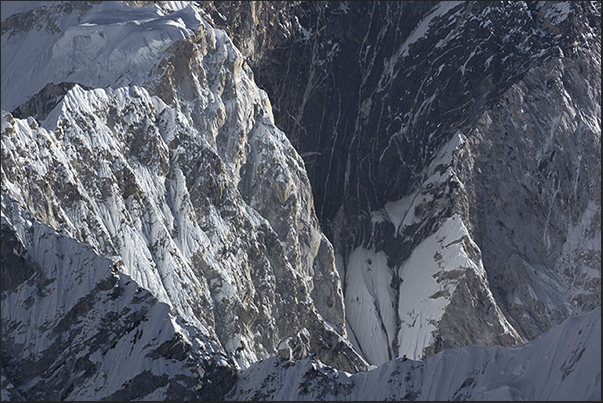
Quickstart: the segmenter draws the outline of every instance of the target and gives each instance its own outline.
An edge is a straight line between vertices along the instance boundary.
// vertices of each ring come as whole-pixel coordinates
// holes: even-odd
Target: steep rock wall
[[[239,7],[236,3],[208,2],[204,7],[217,26],[225,26],[252,65],[258,82],[271,96],[276,124],[282,127],[304,159],[312,186],[317,213],[327,236],[333,242],[344,289],[349,332],[357,348],[374,363],[405,354],[419,358],[445,348],[471,344],[511,344],[532,339],[566,317],[600,307],[600,175],[600,122],[600,3],[586,2],[417,2],[306,2],[264,5],[258,2]],[[410,264],[424,275],[437,266],[437,246],[419,263],[416,253],[455,214],[460,218],[458,230],[466,229],[467,249],[471,271],[451,264],[446,269],[466,273],[449,283],[455,287],[432,288],[434,297],[449,299],[443,313],[426,314],[420,326],[428,329],[437,320],[433,333],[425,332],[418,352],[405,350],[401,338],[406,312],[420,312],[418,299],[408,306],[402,293]],[[437,161],[459,133],[468,140],[450,155],[451,164]],[[491,315],[497,318],[495,322],[478,320]],[[433,170],[443,170],[434,183]],[[431,289],[425,282],[415,286]],[[473,280],[457,281],[466,275]]]

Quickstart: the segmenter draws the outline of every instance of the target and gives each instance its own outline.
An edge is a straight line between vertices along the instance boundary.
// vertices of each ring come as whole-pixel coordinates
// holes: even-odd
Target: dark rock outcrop
[[[349,254],[359,247],[385,252],[394,278],[404,279],[396,274],[418,245],[437,230],[445,218],[458,213],[481,251],[490,289],[503,314],[526,341],[533,338],[568,316],[589,311],[600,305],[600,122],[600,2],[498,2],[494,3],[472,2],[303,2],[283,4],[208,2],[203,5],[216,25],[227,29],[254,69],[256,82],[270,94],[276,124],[283,129],[303,157],[313,189],[316,210],[323,229],[342,258],[338,268],[345,280]],[[438,205],[413,211],[421,216],[421,224],[398,229],[388,221],[375,224],[373,211],[383,211],[385,205],[413,195],[424,185],[426,168],[458,130],[469,139],[452,166],[462,184],[459,192],[437,194]],[[481,343],[477,334],[464,338],[461,344]],[[563,302],[547,302],[560,295]],[[455,325],[450,321],[441,325],[442,329]]]

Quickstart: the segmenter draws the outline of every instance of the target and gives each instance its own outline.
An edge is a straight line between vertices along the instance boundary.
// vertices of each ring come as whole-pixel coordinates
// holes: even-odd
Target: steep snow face
[[[48,94],[61,91],[47,84],[74,83],[91,88],[122,88],[129,85],[145,88],[186,115],[189,123],[198,130],[224,163],[235,186],[241,185],[241,192],[247,203],[268,220],[285,244],[287,257],[304,278],[310,277],[333,278],[333,263],[322,263],[328,256],[331,247],[319,230],[304,164],[282,132],[274,126],[268,96],[253,83],[253,74],[223,31],[215,30],[202,18],[199,10],[191,4],[174,2],[143,7],[130,7],[120,2],[103,2],[98,5],[61,3],[50,6],[44,5],[24,14],[18,14],[7,22],[2,45],[3,75],[2,107],[10,112],[19,105],[19,114],[44,119],[55,104],[49,101],[45,111],[34,114],[25,111],[38,111],[43,100],[60,98]],[[329,297],[314,294],[324,316],[344,334],[341,296],[334,278],[330,287],[322,287]],[[24,29],[18,24],[24,19],[37,21]],[[326,255],[315,262],[320,249],[325,250]],[[309,279],[308,286],[313,291],[313,282]],[[260,157],[246,158],[257,153]],[[241,184],[241,175],[247,175]]]
[[[442,223],[435,226],[435,232],[414,247],[409,256],[395,261],[396,251],[356,248],[343,263],[347,319],[354,343],[371,364],[379,365],[396,357],[404,356],[418,360],[444,348],[455,348],[464,344],[499,345],[511,345],[522,342],[522,338],[506,320],[491,292],[487,276],[482,264],[481,253],[459,214],[446,217],[448,207],[446,198],[459,197],[464,193],[464,186],[456,174],[454,163],[465,145],[466,137],[459,131],[438,153],[432,164],[423,172],[425,180],[418,191],[400,200],[388,203],[380,210],[371,212],[374,237],[386,227],[394,227],[394,236],[411,240],[414,233],[430,231],[430,216],[442,215]]]
[[[227,357],[224,366],[211,355],[188,354],[196,342],[183,332],[187,353],[174,358],[182,365],[202,377],[217,365],[215,399],[225,390],[231,372],[277,353],[300,359],[311,353],[333,366],[353,372],[367,367],[346,339],[344,323],[343,296],[331,245],[318,226],[304,164],[283,133],[275,127],[267,95],[255,85],[251,71],[224,32],[213,28],[201,16],[193,4],[173,5],[172,15],[156,5],[134,9],[121,3],[105,2],[97,5],[60,3],[8,17],[2,41],[2,117],[2,217],[8,229],[23,238],[28,226],[55,229],[66,241],[88,248],[103,264],[87,266],[84,258],[55,264],[38,255],[39,238],[22,243],[49,281],[66,288],[60,277],[77,278],[85,267],[90,268],[90,278],[82,277],[91,287],[103,280],[109,263],[124,282],[131,281],[170,317],[214,345],[213,349]],[[207,397],[211,388],[194,395],[161,389],[171,383],[164,379],[151,390],[132,386],[155,380],[151,362],[128,363],[111,359],[113,369],[127,364],[137,382],[120,379],[108,383],[99,372],[110,346],[90,358],[94,368],[81,380],[76,373],[60,375],[65,387],[43,389],[29,372],[20,373],[20,350],[16,347],[3,358],[3,375],[25,398],[89,398],[87,387],[96,390],[94,398],[134,399],[148,396],[181,399]],[[24,342],[24,349],[35,349],[38,340],[49,337],[23,314],[3,335],[3,347]],[[55,319],[68,326],[74,318],[68,305],[89,293],[85,289],[64,301],[54,291],[40,315],[56,313]],[[15,307],[25,303],[30,288],[4,289],[4,270],[2,297]],[[40,353],[47,369],[60,365],[60,358],[45,350]],[[35,64],[25,57],[36,54],[28,46],[39,43],[48,51]],[[11,341],[20,327],[31,333],[25,340]],[[119,299],[119,312],[129,309],[130,300]],[[11,314],[3,302],[2,318],[8,325]],[[128,360],[147,352],[136,348]],[[23,18],[31,23],[18,30]],[[114,315],[101,309],[96,316]],[[76,348],[64,354],[80,354]]]
[[[149,292],[119,270],[117,264],[96,254],[92,247],[59,233],[47,225],[31,220],[29,214],[3,194],[2,237],[2,353],[3,397],[22,399],[81,400],[99,400],[103,398],[126,400],[134,398],[161,399],[214,397],[209,379],[203,371],[223,374],[213,379],[218,389],[228,389],[235,379],[233,365],[221,346],[202,329],[191,325],[166,304],[159,301]],[[178,382],[198,386],[187,391],[179,390]],[[5,387],[9,379],[12,387]]]
[[[493,347],[471,346],[441,352],[421,362],[397,358],[369,371],[351,375],[328,367],[308,359],[294,363],[274,358],[255,364],[243,373],[232,392],[227,395],[227,400],[340,400],[359,401],[382,400],[432,400],[441,401],[464,400],[478,401],[531,400],[539,401],[554,400],[601,400],[601,307],[591,312],[570,318],[529,343],[513,347]]]

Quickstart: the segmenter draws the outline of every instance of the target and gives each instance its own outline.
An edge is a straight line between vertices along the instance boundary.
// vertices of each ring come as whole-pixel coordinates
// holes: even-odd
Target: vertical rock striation
[[[470,344],[509,345],[532,339],[568,316],[590,311],[600,304],[600,164],[600,4],[591,2],[439,2],[319,2],[263,5],[259,2],[239,6],[233,3],[211,2],[204,5],[216,25],[228,27],[256,72],[256,79],[271,96],[275,119],[304,158],[313,191],[318,218],[334,246],[345,295],[348,330],[357,348],[374,364],[397,356],[424,357],[443,349]],[[417,287],[425,288],[426,297],[411,292]],[[447,245],[461,245],[456,252],[448,251]],[[447,236],[446,245],[433,241]],[[456,229],[449,225],[456,216]]]

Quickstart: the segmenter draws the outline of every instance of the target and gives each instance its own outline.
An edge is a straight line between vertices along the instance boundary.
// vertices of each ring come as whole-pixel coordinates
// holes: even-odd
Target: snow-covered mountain
[[[600,2],[366,2],[40,2],[2,2],[2,124],[1,307],[2,400],[51,400],[390,399],[600,399],[600,239]]]
[[[59,2],[9,17],[3,24],[2,73],[2,165],[2,232],[14,237],[14,246],[3,248],[2,356],[3,374],[26,399],[166,398],[175,399],[207,398],[212,396],[204,380],[213,371],[226,373],[210,381],[223,393],[236,370],[285,350],[289,338],[307,334],[302,350],[290,352],[292,359],[314,354],[326,363],[351,372],[368,367],[347,340],[344,325],[343,297],[330,243],[319,229],[302,160],[272,120],[268,96],[253,83],[253,74],[224,32],[211,27],[192,3],[169,13],[162,6],[132,7],[116,1],[93,4]],[[173,371],[161,364],[165,358],[180,361]],[[13,249],[20,264],[12,266]],[[116,297],[116,307],[107,301]]]

